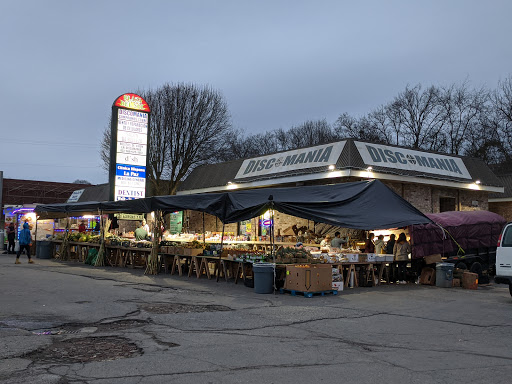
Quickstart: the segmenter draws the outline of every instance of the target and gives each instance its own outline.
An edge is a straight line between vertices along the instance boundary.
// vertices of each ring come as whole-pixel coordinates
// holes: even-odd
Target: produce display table
[[[194,273],[198,279],[205,274],[209,280],[213,276],[217,276],[222,277],[227,281],[232,277],[237,284],[239,277],[246,278],[248,267],[244,265],[243,260],[232,260],[222,256],[219,261],[219,255],[202,255],[194,256],[162,253],[160,254],[165,273],[169,273],[173,276],[178,270],[179,276],[182,276],[185,268],[188,270],[187,274],[190,278]],[[214,264],[212,273],[210,269],[210,264]]]
[[[344,286],[347,287],[349,286],[350,277],[352,272],[354,275],[354,286],[357,287],[363,282],[359,281],[358,275],[356,269],[357,266],[365,268],[364,279],[364,283],[371,282],[372,286],[376,285],[380,285],[382,280],[385,267],[388,262],[345,262],[343,263],[336,263],[328,264],[333,266],[333,268],[338,268],[340,272],[344,277]]]
[[[241,278],[246,283],[253,277],[252,260],[235,259],[213,255],[191,255],[160,253],[160,267],[164,266],[164,272],[173,275],[178,272],[181,277],[185,272],[189,278],[194,275],[198,278],[205,276],[209,279],[217,276],[227,281],[233,279],[236,285]],[[386,266],[390,262],[344,262],[342,263],[318,263],[324,265],[328,265],[339,270],[344,278],[344,286],[348,287],[350,283],[350,277],[353,273],[355,287],[363,286],[374,286],[385,282],[389,283],[389,278]],[[145,267],[152,248],[126,247],[118,245],[106,245],[106,257],[107,265],[125,267]],[[69,242],[68,253],[68,259],[74,259],[82,262],[86,260],[90,249],[100,247],[100,243]],[[287,264],[276,263],[276,280],[283,280]],[[52,240],[52,252],[53,258],[62,246],[62,240]],[[361,268],[365,270],[358,273]]]
[[[114,264],[120,266],[125,267],[129,264],[132,269],[139,266],[145,268],[147,264],[148,257],[151,252],[151,248],[134,247],[112,246],[107,246],[107,249],[111,248],[115,250]]]

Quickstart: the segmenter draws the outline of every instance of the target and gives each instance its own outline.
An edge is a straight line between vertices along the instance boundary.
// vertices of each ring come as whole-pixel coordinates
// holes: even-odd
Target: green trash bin
[[[43,241],[37,241],[36,244],[36,257],[40,259],[48,259],[52,258],[52,243],[51,241],[47,241],[41,240]]]
[[[275,263],[253,263],[254,288],[255,293],[259,293],[264,294],[273,293],[274,289],[274,277]]]

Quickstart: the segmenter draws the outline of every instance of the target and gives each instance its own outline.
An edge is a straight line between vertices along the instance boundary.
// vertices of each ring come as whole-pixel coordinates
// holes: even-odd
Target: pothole
[[[196,305],[192,304],[172,303],[157,303],[153,304],[144,304],[139,307],[147,312],[158,314],[183,313],[192,313],[223,311],[231,311],[231,308],[225,306],[219,305]]]
[[[123,320],[114,321],[114,322],[94,324],[98,328],[98,332],[102,332],[120,330],[134,328],[139,327],[145,325],[150,322],[146,320],[130,319],[125,319]]]
[[[88,324],[74,323],[62,325],[61,327],[47,330],[39,330],[33,331],[34,334],[39,335],[52,335],[75,334],[83,333],[106,332],[135,328],[148,324],[150,321],[134,319],[125,319],[106,323],[98,323]]]
[[[129,358],[142,355],[142,350],[137,345],[122,337],[88,337],[86,338],[76,338],[59,341],[54,342],[51,346],[29,353],[26,357],[36,362],[47,363],[81,363],[95,361],[101,361],[114,360],[124,358]]]

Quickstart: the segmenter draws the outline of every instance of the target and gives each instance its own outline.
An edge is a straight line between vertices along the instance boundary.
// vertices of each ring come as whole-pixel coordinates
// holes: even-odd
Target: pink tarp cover
[[[499,235],[506,221],[502,216],[488,211],[452,211],[435,214],[425,214],[432,220],[447,230],[466,252],[471,249],[479,248],[496,247]],[[431,224],[421,225],[414,225],[410,227],[410,233],[412,241],[412,258],[419,258],[433,254],[442,254],[457,251],[458,247],[447,233],[445,239],[443,239],[443,232],[437,225]]]

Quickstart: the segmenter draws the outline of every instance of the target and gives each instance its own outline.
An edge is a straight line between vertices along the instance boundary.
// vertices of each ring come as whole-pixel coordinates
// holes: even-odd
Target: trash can
[[[46,241],[42,240],[44,241],[37,241],[36,244],[36,257],[40,259],[50,259],[52,256],[52,242],[50,241]]]
[[[445,288],[452,287],[453,275],[454,264],[450,263],[436,263],[436,286]]]
[[[264,294],[273,293],[274,289],[274,277],[275,263],[253,263],[254,288],[255,293],[259,293]]]

